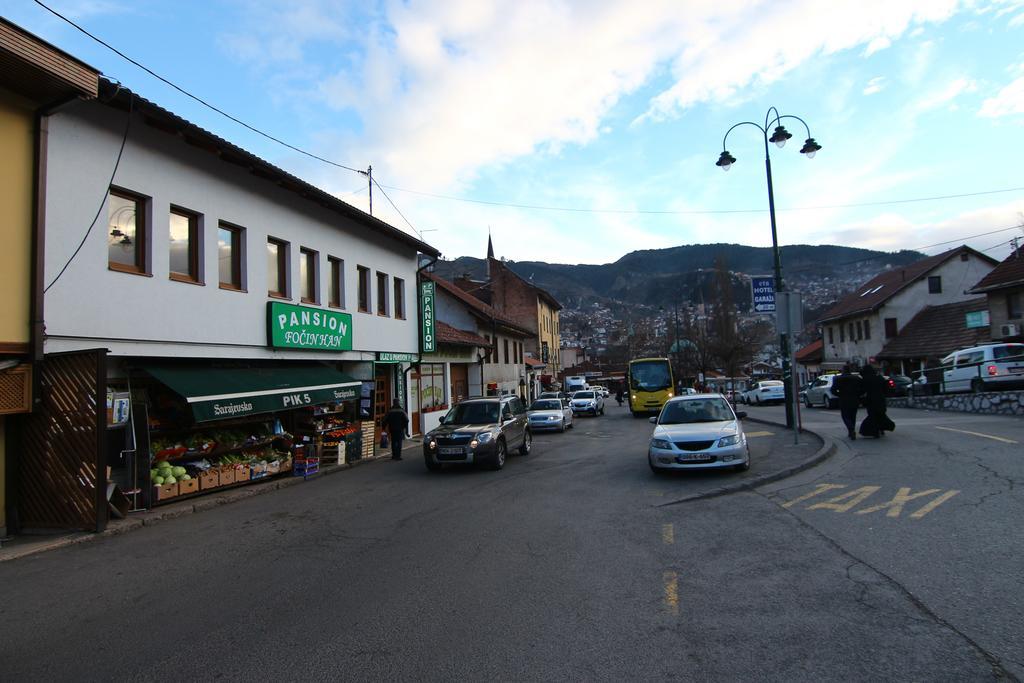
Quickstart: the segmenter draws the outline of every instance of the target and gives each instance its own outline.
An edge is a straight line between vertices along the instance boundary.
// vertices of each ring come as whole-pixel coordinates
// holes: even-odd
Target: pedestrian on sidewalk
[[[848,437],[852,440],[856,440],[857,414],[860,402],[864,392],[864,382],[861,376],[853,373],[851,364],[847,363],[844,366],[841,374],[833,380],[833,392],[838,396],[841,416],[848,433]]]
[[[387,429],[390,434],[392,455],[392,460],[401,460],[402,445],[406,434],[406,430],[409,424],[409,418],[406,412],[402,409],[399,399],[394,399],[392,409],[383,417],[383,426]]]
[[[868,365],[861,370],[864,380],[865,402],[867,415],[860,427],[860,433],[864,436],[871,436],[877,438],[883,437],[886,431],[894,431],[895,425],[887,415],[887,406],[885,394],[886,388],[886,381],[872,366]]]

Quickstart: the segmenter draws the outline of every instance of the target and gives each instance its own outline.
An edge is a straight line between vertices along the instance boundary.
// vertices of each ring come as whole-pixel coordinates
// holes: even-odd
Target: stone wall
[[[888,407],[894,407],[1005,415],[1015,415],[1024,416],[1024,391],[992,392],[952,394],[888,399]]]

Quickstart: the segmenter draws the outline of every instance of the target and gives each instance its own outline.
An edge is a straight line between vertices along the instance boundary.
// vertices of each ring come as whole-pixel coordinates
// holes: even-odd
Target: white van
[[[995,343],[959,350],[942,359],[943,375],[942,392],[955,392],[996,390],[1024,386],[1024,343]]]

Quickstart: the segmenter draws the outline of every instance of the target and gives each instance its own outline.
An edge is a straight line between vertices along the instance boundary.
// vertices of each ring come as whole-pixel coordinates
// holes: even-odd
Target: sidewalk
[[[126,519],[111,519],[103,533],[71,532],[44,535],[30,534],[19,535],[0,542],[0,563],[101,538],[119,535],[146,526],[150,526],[185,515],[213,509],[217,507],[304,483],[305,479],[301,477],[279,476],[265,481],[165,504],[150,510],[130,513]],[[391,459],[391,449],[381,449],[378,443],[373,457],[353,461],[342,465],[321,463],[320,474],[310,478],[330,475],[373,462]],[[405,438],[402,451],[404,456],[420,450],[422,443],[422,437]]]

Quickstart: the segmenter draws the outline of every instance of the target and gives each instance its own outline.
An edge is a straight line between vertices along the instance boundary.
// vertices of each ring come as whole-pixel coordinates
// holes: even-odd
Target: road
[[[182,679],[459,680],[987,680],[1021,675],[1014,662],[1024,631],[1010,613],[1022,594],[1008,572],[1020,568],[1019,539],[1007,538],[1020,518],[1019,489],[996,493],[1000,479],[968,461],[975,456],[941,455],[925,473],[894,458],[895,443],[913,438],[908,418],[895,415],[899,430],[884,443],[857,442],[858,449],[769,488],[673,505],[679,498],[758,473],[802,449],[784,431],[749,421],[755,461],[750,473],[654,477],[646,466],[644,448],[652,426],[612,404],[604,417],[583,419],[567,434],[538,435],[532,455],[512,457],[503,471],[454,470],[430,475],[417,458],[377,463],[119,536],[0,564],[0,658],[5,680],[178,680]],[[898,485],[961,491],[918,518],[910,519],[943,494],[920,496],[890,518],[891,507],[861,516],[864,506],[891,500]],[[848,511],[812,506],[863,486],[881,487]],[[987,498],[964,479],[989,480]],[[789,504],[827,483],[838,488]],[[960,433],[937,437],[945,449]]]

